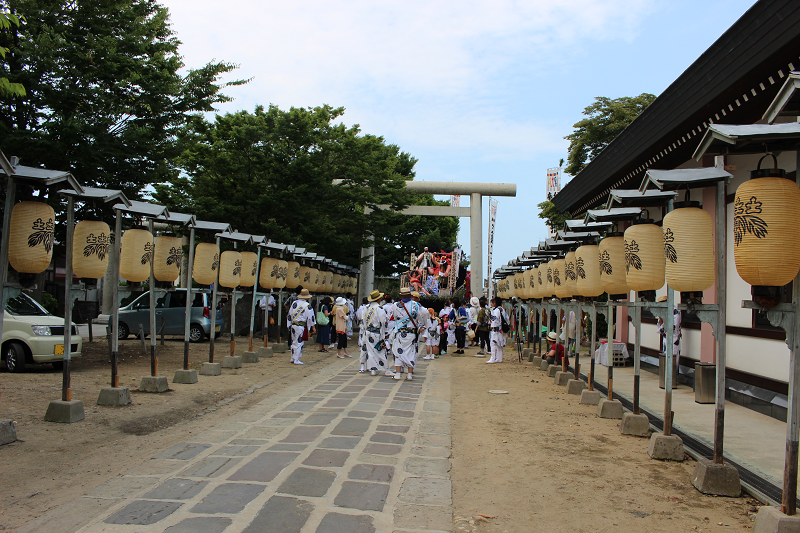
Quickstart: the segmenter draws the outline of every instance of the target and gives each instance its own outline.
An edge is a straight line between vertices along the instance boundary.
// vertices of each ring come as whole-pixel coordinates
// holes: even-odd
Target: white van
[[[38,363],[52,363],[56,369],[61,369],[63,364],[65,318],[51,315],[40,304],[23,292],[17,296],[8,299],[3,317],[2,356],[6,369],[10,372],[23,372],[27,364]],[[77,327],[72,323],[71,357],[81,356],[82,338],[78,333]]]

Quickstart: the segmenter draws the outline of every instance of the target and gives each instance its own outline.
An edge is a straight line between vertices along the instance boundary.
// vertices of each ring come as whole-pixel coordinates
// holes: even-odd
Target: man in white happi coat
[[[355,312],[356,324],[359,330],[359,336],[358,343],[359,347],[362,346],[363,339],[362,338],[361,327],[361,323],[364,317],[363,312],[369,305],[368,298],[364,297],[361,304]]]
[[[491,301],[490,338],[491,355],[490,359],[486,362],[487,364],[496,363],[501,363],[503,359],[503,348],[506,343],[506,336],[501,327],[503,319],[508,323],[508,316],[502,306],[502,300],[498,297],[493,297]]]
[[[362,339],[361,352],[361,358],[362,370],[369,370],[371,375],[375,376],[379,372],[385,372],[389,369],[385,344],[386,330],[386,318],[384,310],[380,307],[377,301],[384,295],[378,291],[373,289],[368,298],[368,305],[361,310],[362,314],[360,333]]]
[[[395,321],[392,314],[393,304],[391,296],[385,294],[384,300],[384,304],[381,306],[385,313],[387,321],[386,326],[386,334],[385,343],[387,351],[387,354],[391,354],[391,341],[390,336],[395,327]],[[387,375],[391,375],[391,370],[387,370]]]
[[[300,360],[304,343],[303,335],[307,327],[310,335],[315,333],[316,320],[314,312],[308,301],[312,297],[307,289],[302,289],[297,298],[291,305],[287,313],[287,329],[289,330],[291,346],[291,355],[292,363],[300,365],[304,364]]]
[[[402,367],[408,368],[407,380],[412,380],[412,375],[417,359],[418,349],[417,344],[419,328],[427,324],[429,312],[411,298],[411,292],[409,288],[402,288],[400,292],[400,300],[394,303],[392,311],[395,322],[395,329],[390,333],[391,343],[391,350],[395,359],[395,372],[394,379],[399,380]]]

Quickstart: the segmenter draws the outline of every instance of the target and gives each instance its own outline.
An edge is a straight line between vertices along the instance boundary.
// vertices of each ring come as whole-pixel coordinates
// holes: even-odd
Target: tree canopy
[[[185,172],[155,187],[154,199],[176,211],[198,214],[203,219],[228,222],[240,232],[267,236],[273,240],[310,248],[319,254],[346,264],[357,265],[366,234],[374,234],[376,241],[376,274],[394,274],[407,255],[421,245],[452,247],[458,230],[458,220],[453,218],[405,217],[391,211],[373,210],[379,205],[389,205],[397,209],[416,203],[433,203],[432,195],[412,195],[405,190],[404,181],[413,179],[416,160],[379,136],[361,134],[359,127],[335,123],[345,110],[327,105],[313,108],[292,108],[287,111],[272,105],[255,107],[254,112],[243,111],[216,116],[213,122],[196,115],[179,134],[180,155],[176,162]],[[366,206],[374,211],[365,213]]]
[[[545,201],[538,204],[537,206],[540,210],[539,217],[545,220],[546,225],[554,232],[563,229],[565,222],[568,218],[566,214],[560,211],[558,211],[554,204],[550,201]]]
[[[216,103],[230,100],[221,91],[225,86],[241,84],[243,80],[220,83],[219,78],[237,68],[230,63],[212,62],[181,75],[184,65],[178,52],[179,42],[170,26],[167,8],[151,0],[5,0],[0,2],[12,18],[19,13],[26,14],[19,24],[0,25],[0,46],[8,50],[0,60],[0,76],[25,87],[26,95],[0,93],[0,136],[5,154],[20,156],[22,164],[72,171],[83,184],[124,190],[129,197],[136,198],[145,186],[176,176],[177,134],[193,113],[211,111]]]
[[[584,109],[583,114],[588,117],[574,124],[574,132],[564,138],[570,141],[568,163],[564,171],[571,175],[576,175],[626,128],[637,117],[656,99],[655,95],[648,93],[643,93],[635,97],[624,97],[613,99],[605,97],[596,97],[595,102]]]

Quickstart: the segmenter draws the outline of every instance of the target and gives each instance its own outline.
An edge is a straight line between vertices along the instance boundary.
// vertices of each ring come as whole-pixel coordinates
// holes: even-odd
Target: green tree
[[[184,66],[178,51],[180,43],[170,27],[168,9],[153,0],[0,0],[0,7],[12,15],[23,12],[27,17],[19,26],[11,25],[0,29],[0,46],[9,50],[0,62],[0,75],[27,88],[26,96],[0,95],[0,135],[6,155],[19,155],[23,164],[72,171],[82,184],[121,189],[131,197],[138,197],[143,187],[178,175],[173,161],[178,154],[176,144],[177,134],[193,113],[211,111],[216,103],[230,100],[221,91],[225,86],[241,84],[243,80],[221,83],[220,77],[236,68],[231,63],[213,62],[182,74]]]
[[[432,197],[418,197],[405,191],[404,182],[413,178],[415,159],[380,137],[361,134],[358,126],[348,127],[335,122],[345,110],[326,105],[314,108],[292,108],[285,112],[272,104],[268,109],[258,105],[252,113],[245,111],[217,116],[212,123],[197,115],[180,133],[179,142],[182,152],[178,162],[184,170],[183,174],[156,186],[155,200],[177,211],[201,214],[203,219],[228,222],[241,232],[267,236],[273,240],[307,247],[324,256],[346,264],[358,265],[367,233],[376,235],[376,271],[380,274],[392,273],[401,253],[395,247],[417,245],[419,239],[438,228],[435,224],[401,224],[396,213],[376,210],[377,205],[388,205],[398,209],[415,202],[433,201]],[[432,236],[431,242],[447,242],[447,238]],[[383,254],[390,241],[391,253]],[[439,222],[443,229],[448,222]]]
[[[567,165],[565,171],[571,175],[576,175],[609,144],[637,117],[656,99],[655,95],[648,93],[643,93],[635,97],[623,97],[615,99],[604,97],[596,97],[595,102],[584,109],[583,114],[588,117],[574,124],[574,132],[564,138],[570,141]]]
[[[554,232],[564,228],[565,221],[569,218],[566,213],[558,211],[554,204],[549,201],[545,201],[538,204],[537,207],[541,210],[538,216],[546,221],[546,225]]]
[[[0,77],[0,96],[22,96],[26,95],[24,85],[10,82],[7,77]],[[8,30],[13,26],[18,27],[21,21],[25,18],[9,12],[0,12],[0,30]],[[0,58],[4,58],[10,49],[0,45]]]

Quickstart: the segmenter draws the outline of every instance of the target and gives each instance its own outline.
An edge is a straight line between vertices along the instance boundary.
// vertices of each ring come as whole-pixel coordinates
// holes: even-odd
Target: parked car
[[[164,320],[164,335],[184,335],[185,319],[186,289],[175,289],[174,291],[164,292],[156,291],[154,295],[156,299],[156,329],[159,333]],[[119,320],[118,339],[125,339],[132,333],[138,334],[140,330],[140,324],[146,336],[150,334],[150,295],[147,291],[129,304],[119,309]],[[211,314],[211,294],[196,291],[193,295],[193,301],[190,314],[190,327],[189,338],[191,342],[199,342],[210,335],[212,325]],[[215,331],[219,332],[223,324],[222,309],[218,308],[215,313]]]
[[[8,372],[23,372],[28,364],[39,363],[52,363],[56,369],[61,369],[63,364],[65,318],[52,315],[37,302],[23,292],[17,296],[7,300],[3,316],[2,357]],[[82,340],[76,326],[72,323],[71,357],[81,356]]]

